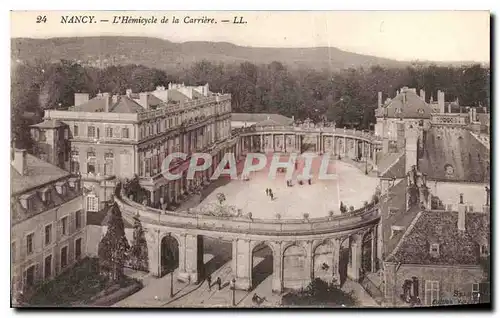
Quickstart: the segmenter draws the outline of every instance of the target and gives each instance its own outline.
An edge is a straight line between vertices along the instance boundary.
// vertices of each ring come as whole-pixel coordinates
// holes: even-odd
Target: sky
[[[158,37],[175,42],[198,41],[209,41],[228,42],[243,46],[266,47],[316,47],[320,46],[335,47],[347,51],[399,60],[466,61],[490,62],[490,15],[488,11],[242,11],[238,12],[224,11],[123,11],[119,12],[107,11],[73,11],[21,12],[11,12],[11,37],[26,37],[37,38],[110,35]],[[112,24],[113,16],[156,17],[158,23],[142,25],[138,24]],[[61,24],[61,15],[94,15],[97,23],[87,24]],[[197,18],[203,17],[214,18],[217,24],[188,24],[183,22],[186,16]],[[171,22],[173,16],[179,18],[180,24],[160,24],[161,18],[166,17]],[[247,24],[225,23],[221,20],[231,20],[241,16]],[[37,16],[46,16],[46,22],[36,23]],[[111,22],[99,22],[104,18]]]

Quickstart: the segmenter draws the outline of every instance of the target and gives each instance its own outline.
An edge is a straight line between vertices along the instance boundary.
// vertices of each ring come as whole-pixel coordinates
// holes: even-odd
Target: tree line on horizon
[[[370,129],[375,121],[374,112],[377,106],[377,92],[383,92],[384,99],[394,96],[397,90],[404,86],[425,90],[427,103],[432,98],[437,100],[437,89],[445,92],[447,101],[459,100],[460,104],[466,106],[490,106],[490,69],[477,64],[459,67],[415,64],[405,68],[387,68],[376,66],[369,68],[350,68],[339,71],[319,70],[307,68],[291,69],[276,61],[269,64],[257,65],[249,62],[226,64],[203,60],[181,69],[164,70],[137,65],[110,66],[102,69],[80,65],[65,59],[57,63],[36,62],[16,65],[11,71],[11,127],[12,137],[19,146],[29,149],[31,145],[27,126],[42,120],[44,110],[63,108],[74,105],[74,92],[88,92],[92,97],[99,92],[109,92],[115,94],[125,94],[125,89],[131,89],[135,92],[153,91],[158,86],[166,86],[171,82],[193,85],[209,84],[212,92],[232,93],[232,112],[277,113],[300,120],[309,118],[315,121],[324,120],[335,121],[337,125],[361,129]]]

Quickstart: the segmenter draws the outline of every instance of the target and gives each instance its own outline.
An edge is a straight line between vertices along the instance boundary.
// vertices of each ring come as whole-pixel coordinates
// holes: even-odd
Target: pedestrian
[[[221,290],[221,284],[222,284],[220,276],[219,278],[218,276],[216,282],[218,286],[218,290]]]
[[[207,281],[210,292],[211,290],[211,277],[209,274],[207,277]]]
[[[274,196],[272,190],[270,193],[271,200],[274,200]]]
[[[308,180],[309,185],[313,184],[312,183],[310,177]]]
[[[270,189],[268,188],[266,188],[266,195],[269,196],[269,193]]]

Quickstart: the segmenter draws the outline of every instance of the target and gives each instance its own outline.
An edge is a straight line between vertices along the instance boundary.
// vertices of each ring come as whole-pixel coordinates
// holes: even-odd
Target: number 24
[[[36,21],[36,23],[43,23],[41,22],[46,23],[47,21],[47,20],[46,16],[37,16]]]

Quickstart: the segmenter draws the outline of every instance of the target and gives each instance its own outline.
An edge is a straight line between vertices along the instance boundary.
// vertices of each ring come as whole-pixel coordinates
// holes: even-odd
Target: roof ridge
[[[394,249],[389,255],[387,258],[388,260],[390,257],[394,257],[397,251],[400,247],[402,245],[403,241],[410,233],[413,229],[416,223],[420,218],[424,211],[420,211],[415,217],[406,230]]]

